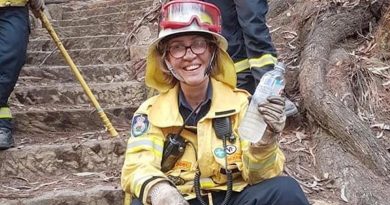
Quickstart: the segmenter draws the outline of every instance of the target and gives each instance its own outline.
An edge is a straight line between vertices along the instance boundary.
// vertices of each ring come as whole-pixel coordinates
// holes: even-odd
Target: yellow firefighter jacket
[[[28,1],[29,0],[0,0],[0,7],[16,6],[25,6]]]
[[[209,112],[197,123],[197,135],[185,129],[181,134],[188,142],[184,154],[176,163],[173,170],[164,173],[160,171],[164,142],[168,133],[177,133],[184,121],[179,113],[178,102],[179,86],[177,85],[165,93],[160,94],[145,101],[134,114],[132,125],[132,135],[129,140],[124,163],[122,170],[121,184],[129,200],[129,194],[140,199],[145,205],[149,204],[147,200],[149,189],[155,184],[161,181],[169,181],[174,183],[186,199],[196,198],[193,187],[194,176],[198,165],[201,173],[200,181],[202,190],[226,190],[225,160],[224,156],[227,155],[228,168],[232,170],[234,179],[233,190],[238,192],[242,190],[249,184],[254,184],[266,179],[279,175],[282,171],[285,158],[277,144],[271,144],[255,154],[249,149],[249,142],[239,139],[237,131],[239,123],[248,107],[248,93],[238,89],[233,89],[225,84],[212,78],[212,102]],[[229,116],[232,123],[233,132],[237,139],[233,144],[228,142],[228,150],[224,152],[222,140],[216,137],[212,124],[212,118]]]

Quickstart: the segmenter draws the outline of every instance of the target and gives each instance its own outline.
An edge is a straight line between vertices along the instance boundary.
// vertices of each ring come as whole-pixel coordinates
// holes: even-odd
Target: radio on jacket
[[[182,157],[184,153],[186,145],[186,143],[183,137],[182,137],[178,134],[170,134],[166,137],[169,138],[165,141],[164,146],[164,148],[161,165],[161,169],[164,173],[172,169],[177,161],[178,161],[178,159]]]

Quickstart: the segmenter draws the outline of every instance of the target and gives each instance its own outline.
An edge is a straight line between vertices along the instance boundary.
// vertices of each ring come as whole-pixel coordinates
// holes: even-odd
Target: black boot
[[[14,140],[12,136],[12,132],[11,129],[6,128],[2,127],[0,127],[0,150],[4,150],[8,149],[12,147],[14,147]]]

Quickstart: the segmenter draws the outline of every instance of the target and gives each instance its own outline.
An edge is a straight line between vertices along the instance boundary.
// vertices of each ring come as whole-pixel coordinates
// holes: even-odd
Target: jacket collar
[[[149,114],[149,119],[152,124],[158,127],[163,127],[182,126],[184,122],[179,112],[178,104],[179,86],[177,83],[174,87],[166,92],[159,95],[153,105],[151,106]],[[212,101],[211,105],[210,110],[206,115],[201,121],[206,118],[212,118],[228,116],[238,113],[240,109],[240,104],[234,91],[231,87],[221,82],[211,78],[212,88]]]

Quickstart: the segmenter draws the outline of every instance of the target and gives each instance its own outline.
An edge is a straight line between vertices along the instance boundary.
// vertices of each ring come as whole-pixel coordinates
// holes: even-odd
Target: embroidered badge
[[[175,163],[174,169],[189,170],[191,169],[192,163],[187,161],[179,161]]]
[[[237,147],[233,145],[227,145],[226,148],[226,152],[228,155],[232,155],[233,154],[237,151]]]
[[[214,155],[219,158],[224,158],[226,155],[226,153],[223,148],[216,148],[214,151]]]
[[[228,164],[233,164],[237,162],[240,162],[241,160],[242,154],[239,152],[237,152],[231,155],[229,155],[227,161],[228,159]]]
[[[143,134],[148,130],[149,126],[149,122],[147,118],[147,115],[142,114],[133,117],[132,124],[131,133],[133,137],[137,137]]]

